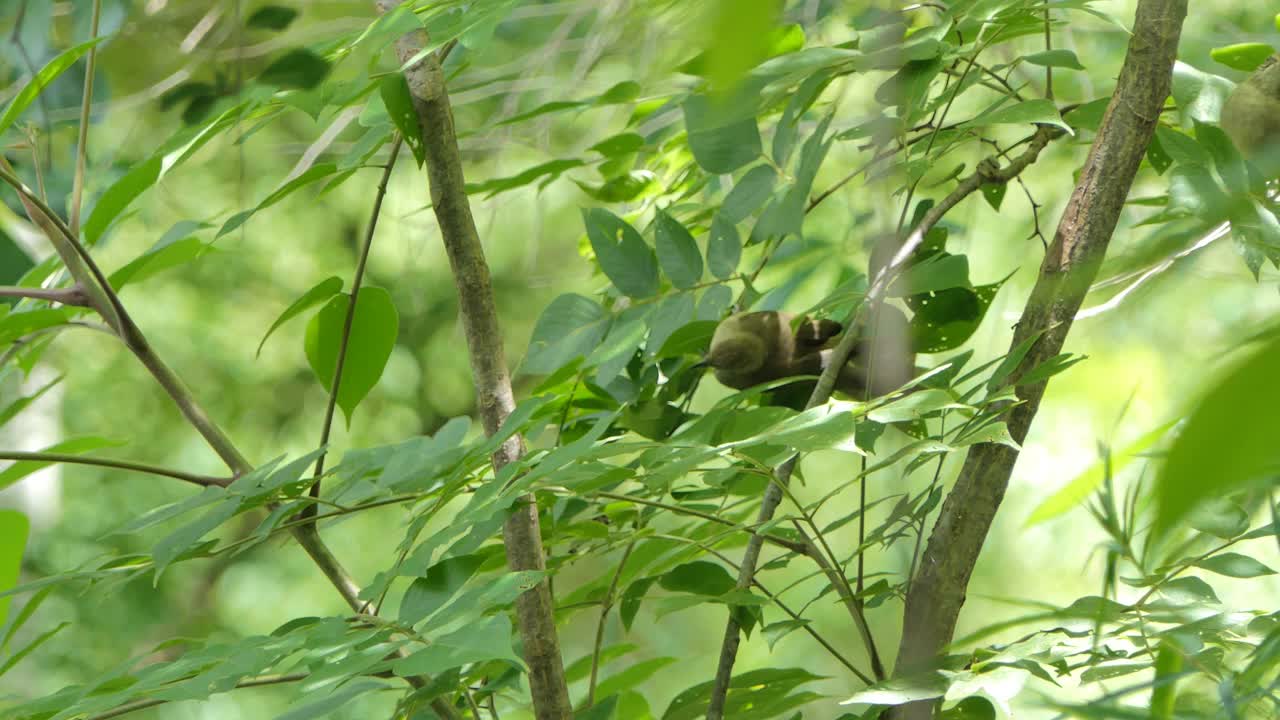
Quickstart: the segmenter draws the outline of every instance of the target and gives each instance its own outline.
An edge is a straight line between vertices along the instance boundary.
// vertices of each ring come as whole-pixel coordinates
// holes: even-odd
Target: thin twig
[[[137,462],[63,453],[31,451],[0,451],[0,460],[20,462],[26,461],[77,464],[127,470],[147,474],[173,478],[204,487],[215,486],[223,487],[230,484],[233,478],[216,477],[197,474]]]
[[[862,303],[853,309],[844,323],[844,327],[856,327],[861,315],[867,307],[873,307],[884,298],[892,281],[899,274],[914,251],[923,241],[924,236],[950,209],[987,183],[1006,182],[1025,170],[1052,139],[1062,134],[1061,129],[1042,125],[1033,135],[1025,151],[1003,168],[990,158],[984,160],[973,174],[960,182],[955,189],[927,212],[890,261],[877,273]],[[740,641],[740,628],[732,612],[726,625],[707,716],[708,720],[722,720],[733,669]],[[843,333],[840,341],[832,351],[830,362],[820,377],[805,408],[810,409],[827,401],[834,389],[836,377],[860,339],[856,332]],[[775,482],[770,484],[763,496],[757,522],[762,523],[770,521],[780,503],[799,457],[794,455],[777,469]],[[754,576],[763,541],[758,535],[749,538],[738,580],[739,589],[749,586]]]
[[[69,306],[91,307],[88,295],[78,286],[67,288],[33,288],[14,286],[0,286],[0,297],[21,298],[47,301]]]
[[[346,312],[320,438],[321,453],[316,461],[312,484],[309,493],[312,497],[319,498],[327,451],[338,398],[360,291],[362,286],[367,263],[390,176],[396,163],[403,140],[398,133],[391,147],[390,154],[377,187],[373,206],[354,273],[348,307]],[[303,510],[304,517],[314,515],[316,506],[312,505]]]
[[[75,168],[72,191],[70,200],[69,227],[72,235],[79,235],[80,221],[87,157],[87,141],[93,92],[97,49],[96,45],[89,48],[86,63],[86,75],[83,86],[83,95],[79,121]],[[98,37],[101,9],[101,0],[93,0],[90,28],[90,40]]]
[[[152,698],[127,703],[108,711],[90,716],[85,720],[110,720],[130,713],[164,704],[171,701],[167,699]],[[239,689],[297,682],[305,679],[311,675],[308,673],[290,673],[292,674],[267,675],[240,681],[235,685],[235,689]]]
[[[606,595],[602,598],[593,647],[590,676],[587,694],[583,710],[589,710],[594,704],[600,658],[608,616],[615,600],[619,582],[627,562],[635,546],[637,540],[633,538],[626,546],[618,563]]]

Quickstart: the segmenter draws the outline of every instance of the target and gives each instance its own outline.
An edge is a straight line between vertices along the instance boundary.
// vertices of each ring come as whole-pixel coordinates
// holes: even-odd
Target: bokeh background
[[[960,632],[1023,613],[1027,601],[1061,604],[1101,591],[1100,531],[1083,510],[1026,528],[1030,509],[1097,460],[1099,444],[1120,446],[1176,416],[1230,359],[1238,344],[1280,309],[1274,268],[1254,280],[1227,237],[1172,263],[1117,303],[1106,293],[1086,304],[1099,310],[1075,324],[1066,349],[1089,357],[1052,381],[972,583]],[[126,289],[123,298],[160,353],[255,462],[315,448],[326,399],[303,357],[304,320],[287,324],[256,354],[258,343],[281,309],[329,274],[350,277],[379,171],[371,168],[326,195],[303,191],[258,214],[201,258]],[[643,98],[662,97],[695,81],[675,70],[707,42],[696,3],[565,0],[518,2],[485,47],[461,49],[450,61],[455,111],[470,182],[508,176],[547,160],[573,155],[625,127],[629,106],[604,107],[502,124],[547,101],[590,97],[625,79],[640,82]],[[72,625],[0,680],[0,693],[31,698],[88,679],[175,636],[237,637],[268,632],[294,616],[345,612],[341,601],[295,545],[275,542],[221,566],[196,562],[173,567],[156,586],[140,581],[110,594],[59,590],[23,632],[35,634],[66,620]],[[179,109],[161,109],[162,93],[187,80],[231,81],[288,47],[320,42],[369,24],[373,2],[281,1],[301,14],[283,34],[247,31],[236,20],[257,8],[252,1],[105,0],[101,26],[113,36],[100,53],[88,158],[90,199],[180,127]],[[434,431],[451,417],[473,413],[473,394],[454,292],[421,172],[403,160],[393,176],[370,261],[368,282],[389,289],[401,314],[400,338],[381,381],[347,425],[336,423],[333,448],[366,447]],[[123,347],[97,332],[62,333],[31,378],[4,376],[0,398],[63,376],[61,383],[0,435],[0,448],[36,449],[66,438],[95,434],[123,443],[102,453],[217,475],[222,466]],[[324,156],[344,154],[361,134],[357,122],[298,110],[235,143],[216,141],[146,194],[96,251],[106,269],[123,266],[179,221],[220,222],[269,195],[322,133],[347,121]],[[491,265],[509,362],[517,367],[538,314],[558,293],[599,291],[606,284],[581,254],[584,232],[577,209],[597,204],[575,184],[600,182],[583,168],[540,188],[529,186],[489,199],[473,195],[474,211]],[[23,579],[65,571],[107,554],[148,551],[155,537],[112,534],[143,511],[191,493],[177,482],[69,465],[40,472],[0,495],[0,504],[24,509],[34,521]],[[806,220],[805,232],[761,278],[761,289],[788,286],[787,308],[802,309],[827,295],[845,267],[865,270],[868,239],[896,223],[902,199],[892,178],[847,184]],[[999,214],[975,196],[948,215],[951,252],[968,252],[976,284],[1011,276],[970,343],[979,360],[1003,354],[1042,254],[1031,205],[1013,185]],[[87,1],[7,0],[0,4],[0,99],[12,97],[35,67],[87,36]],[[631,638],[643,657],[676,657],[643,685],[656,714],[676,692],[713,671],[724,609],[714,605],[638,623]],[[1252,40],[1275,43],[1274,8],[1248,0],[1192,3],[1179,56],[1185,64],[1239,78],[1209,59],[1210,47]],[[83,64],[67,72],[25,116],[40,139],[50,197],[65,196],[70,186]],[[1057,75],[1059,99],[1082,103],[1109,93],[1128,39],[1122,28],[1075,13],[1063,37],[1089,70]],[[339,557],[363,580],[383,568],[400,534],[401,510],[361,514],[326,531]],[[1058,141],[1024,177],[1045,235],[1051,235],[1090,137]],[[296,694],[288,686],[243,691],[136,713],[136,718],[264,718],[276,716]],[[759,641],[747,644],[737,668],[804,666],[831,678],[821,688],[836,694],[858,688],[796,633],[771,648]],[[787,18],[803,25],[812,42],[840,42],[874,2],[788,2]],[[50,251],[24,227],[11,192],[0,209],[0,284],[10,282]],[[1151,268],[1169,256],[1152,233],[1134,224],[1150,209],[1134,207],[1114,237],[1112,255]],[[1280,593],[1280,581],[1213,579],[1224,604],[1266,609]],[[854,78],[839,90],[838,122],[851,126],[868,113],[879,78]],[[854,472],[848,456],[834,454],[809,460],[805,493],[819,495]],[[815,185],[824,189],[866,159],[853,142],[836,144]],[[883,646],[895,646],[901,607],[893,603],[870,614]],[[592,627],[574,622],[564,635],[568,661],[589,653]],[[375,699],[338,710],[338,719],[386,715]],[[902,569],[906,556],[896,553],[869,559],[872,571]],[[1098,3],[1128,24],[1134,2]],[[1275,546],[1256,543],[1246,551],[1275,566]],[[928,478],[888,473],[877,482],[922,485]],[[694,407],[704,407],[724,391],[706,382]],[[1133,197],[1162,186],[1147,170]],[[607,568],[574,565],[567,576],[605,572]],[[1039,717],[1032,692],[1018,717]],[[517,393],[531,388],[537,378],[517,376]],[[366,58],[345,64],[346,72],[362,72]],[[837,717],[833,705],[811,717]],[[8,151],[23,167],[31,155]],[[940,198],[944,185],[922,191]]]

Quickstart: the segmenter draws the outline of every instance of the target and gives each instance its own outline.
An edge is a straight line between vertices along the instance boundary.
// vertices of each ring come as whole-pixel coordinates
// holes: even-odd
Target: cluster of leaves
[[[361,593],[371,611],[350,617],[296,618],[269,635],[221,643],[188,641],[173,663],[130,663],[88,683],[5,710],[14,718],[49,718],[104,712],[127,704],[198,699],[272,677],[301,683],[291,719],[321,716],[360,695],[404,687],[391,677],[432,678],[399,696],[406,713],[438,697],[478,707],[495,697],[517,707],[526,703],[508,609],[542,574],[504,570],[500,528],[517,497],[536,495],[546,530],[549,574],[577,565],[598,571],[578,585],[557,585],[558,620],[603,625],[616,608],[624,639],[596,645],[567,665],[571,683],[591,678],[583,718],[657,716],[640,687],[674,657],[638,659],[633,627],[691,607],[717,603],[772,645],[799,631],[856,674],[857,663],[827,642],[810,611],[837,598],[861,556],[902,544],[911,557],[942,497],[941,462],[977,442],[1015,444],[1000,418],[1014,397],[1010,376],[1031,341],[999,358],[974,363],[971,350],[941,359],[917,392],[860,403],[836,401],[804,412],[756,404],[763,387],[729,395],[695,412],[700,360],[717,321],[732,308],[777,309],[832,264],[833,246],[805,230],[819,172],[837,143],[869,143],[881,162],[868,176],[912,191],[923,180],[944,185],[964,174],[973,154],[999,129],[1049,123],[1078,133],[1095,129],[1103,101],[1084,102],[1064,119],[1051,100],[1026,98],[1008,81],[1021,64],[1084,71],[1074,53],[1054,49],[974,71],[984,54],[1044,32],[1043,5],[1010,1],[957,3],[918,23],[897,13],[855,16],[856,35],[834,46],[809,45],[803,27],[788,23],[766,34],[745,60],[714,46],[681,68],[700,80],[689,90],[647,99],[630,80],[588,98],[556,100],[503,121],[508,124],[603,107],[631,107],[626,127],[590,145],[590,156],[561,158],[467,188],[477,196],[494,196],[594,165],[601,178],[573,181],[602,206],[583,209],[584,256],[597,264],[608,284],[597,295],[565,294],[551,302],[537,323],[520,371],[544,377],[496,435],[478,440],[463,417],[430,436],[349,452],[326,474],[322,501],[304,495],[318,450],[286,462],[282,457],[236,479],[143,514],[119,532],[137,534],[172,524],[146,555],[115,557],[11,590],[36,593],[11,623],[0,645],[5,648],[55,586],[73,582],[103,588],[148,577],[155,583],[172,564],[238,555],[300,522],[307,507],[323,522],[392,505],[406,509],[405,530],[394,557]],[[967,642],[1024,623],[1044,627],[1015,642],[981,647],[926,677],[896,678],[838,698],[865,707],[845,717],[872,717],[887,705],[945,696],[950,718],[992,717],[1032,677],[1056,687],[1067,676],[1089,683],[1153,669],[1155,678],[1087,705],[1059,705],[1088,717],[1114,717],[1135,692],[1151,692],[1151,706],[1193,712],[1205,693],[1171,691],[1207,683],[1242,716],[1266,706],[1277,660],[1277,614],[1203,611],[1218,598],[1193,570],[1256,578],[1272,571],[1229,548],[1277,534],[1273,524],[1251,529],[1247,510],[1225,505],[1172,550],[1143,544],[1137,492],[1118,502],[1108,462],[1045,513],[1080,503],[1101,485],[1093,512],[1112,540],[1104,593],[989,628]],[[360,32],[280,54],[242,88],[218,79],[178,86],[161,105],[184,104],[183,128],[101,194],[83,226],[86,245],[104,242],[135,200],[210,141],[263,126],[296,109],[315,117],[358,107],[361,134],[339,160],[303,166],[268,196],[220,224],[184,221],[109,277],[116,290],[200,257],[218,239],[299,190],[324,181],[322,195],[353,176],[399,131],[422,163],[409,92],[400,74],[378,66],[385,45],[407,30],[426,26],[436,48],[453,40],[482,45],[515,2],[492,0],[399,7]],[[1226,81],[1181,67],[1174,95],[1182,120],[1161,125],[1147,159],[1171,184],[1150,222],[1187,239],[1211,222],[1230,219],[1255,274],[1276,240],[1274,214],[1215,123]],[[911,309],[915,346],[923,353],[955,352],[974,334],[1001,283],[974,286],[966,256],[947,251],[948,228],[933,228],[889,292]],[[348,417],[377,381],[395,344],[399,315],[386,290],[368,286],[360,292],[338,404]],[[317,284],[285,309],[267,333],[310,312],[304,352],[320,384],[331,387],[350,298],[336,275]],[[28,301],[0,309],[3,373],[28,374],[57,332],[83,320],[85,310]],[[875,457],[810,498],[794,487],[780,516],[753,525],[757,501],[778,466],[794,455],[830,451]],[[730,696],[731,718],[777,718],[830,698],[803,688],[820,677],[799,667],[736,675]],[[881,72],[880,113],[844,128],[825,90],[846,76]],[[2,133],[97,40],[65,51],[39,72],[0,118]],[[863,299],[866,275],[842,265],[814,312],[844,316]],[[859,606],[872,610],[902,598],[911,570],[857,578]],[[751,588],[738,588],[731,552],[756,533],[775,548]],[[26,520],[1,514],[0,587],[15,584]],[[704,714],[712,684],[698,681],[672,699],[662,718],[693,718]],[[494,474],[488,456],[515,433],[535,449]],[[270,5],[247,19],[250,31],[283,31],[294,16]],[[220,527],[249,512],[264,517],[252,533],[236,541],[209,539]],[[1079,359],[1062,355],[1017,378],[1022,384],[1045,380]],[[33,288],[58,279],[56,260],[32,267],[18,283]],[[47,464],[33,459],[0,472],[0,488]],[[893,471],[905,478],[933,471],[921,489],[874,481]],[[48,387],[0,407],[0,422],[13,418]],[[56,627],[10,655],[0,673],[52,638]],[[857,544],[841,547],[828,538],[853,524],[863,525]],[[77,454],[103,445],[82,438],[45,450]],[[782,570],[812,562],[800,581],[775,587]],[[1062,2],[1055,12],[1100,14],[1087,2]],[[756,286],[781,267],[786,280],[764,294]],[[1121,584],[1143,593],[1133,603],[1116,599]],[[983,192],[997,210],[1005,197],[1002,185]],[[1257,462],[1240,471],[1240,486],[1258,474]],[[359,53],[373,58],[367,71],[352,68]],[[948,118],[952,106],[969,108],[966,120]],[[854,499],[863,484],[873,490],[864,505]]]

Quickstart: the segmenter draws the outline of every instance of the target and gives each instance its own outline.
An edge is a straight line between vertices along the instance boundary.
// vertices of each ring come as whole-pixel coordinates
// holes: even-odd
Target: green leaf
[[[657,354],[658,358],[666,358],[684,355],[705,355],[718,322],[714,320],[707,320],[688,323],[671,334],[663,344]]]
[[[911,322],[913,337],[913,346],[918,353],[934,353],[955,349],[968,340],[978,328],[986,312],[1004,280],[992,284],[974,287],[954,287],[934,292],[912,295],[905,298],[905,302],[914,312]]]
[[[819,696],[812,693],[794,693],[797,687],[824,678],[801,668],[771,668],[745,672],[734,676],[731,680],[724,716],[736,720],[776,720],[781,717],[789,717],[786,713],[801,705],[817,700]],[[700,683],[681,692],[673,698],[661,720],[693,720],[705,717],[712,681]]]
[[[339,276],[331,276],[314,286],[293,302],[278,316],[260,342],[255,355],[260,355],[262,348],[269,337],[281,326],[298,315],[321,303],[326,301],[341,291],[344,282]]]
[[[1175,643],[1165,638],[1160,644],[1154,665],[1155,673],[1150,704],[1150,720],[1173,720],[1176,696],[1176,682],[1183,669],[1183,655]]]
[[[992,125],[1009,124],[1019,125],[1032,123],[1053,125],[1061,128],[1070,134],[1072,130],[1062,119],[1055,104],[1046,98],[1018,102],[991,110],[961,124],[961,128],[983,127]]]
[[[1225,576],[1237,578],[1250,578],[1276,574],[1274,570],[1255,559],[1234,552],[1223,552],[1196,562],[1194,566]]]
[[[442,607],[459,592],[469,579],[473,577],[485,559],[482,555],[471,554],[446,559],[430,567],[424,577],[417,578],[405,591],[399,611],[398,619],[402,623],[410,627]]]
[[[337,395],[337,403],[343,409],[348,425],[355,408],[378,382],[395,345],[398,331],[398,314],[389,293],[381,287],[365,287],[360,290],[350,331],[349,341]],[[331,299],[312,319],[307,328],[305,348],[308,361],[321,385],[329,392],[332,388],[350,296],[342,294]]]
[[[877,683],[855,693],[840,704],[900,705],[905,703],[942,697],[946,692],[949,683],[944,675],[935,671],[895,678]]]
[[[0,136],[4,133],[39,95],[49,85],[62,73],[92,48],[105,39],[105,37],[99,37],[72,47],[64,51],[44,66],[11,101],[0,118]]]
[[[375,690],[385,689],[386,683],[366,678],[361,678],[342,685],[328,696],[312,700],[314,692],[304,693],[300,699],[307,702],[278,716],[276,720],[310,720],[314,718],[330,717],[334,711],[359,696]]]
[[[423,166],[425,159],[425,148],[413,99],[404,75],[400,73],[394,73],[384,77],[379,84],[380,95],[389,117],[412,152],[419,168]]]
[[[157,245],[113,273],[108,279],[110,284],[118,290],[129,284],[140,282],[164,270],[184,264],[198,258],[208,250],[209,246],[196,237],[190,236],[162,245]]]
[[[770,164],[760,164],[747,171],[726,197],[717,215],[730,223],[736,224],[760,208],[771,195],[777,179],[777,173]]]
[[[1280,447],[1275,438],[1276,407],[1280,407],[1280,384],[1275,381],[1280,364],[1280,335],[1263,343],[1209,388],[1190,412],[1181,431],[1170,447],[1154,486],[1158,508],[1153,533],[1158,537],[1175,528],[1186,514],[1209,499],[1225,496],[1274,474],[1280,465]]]
[[[155,183],[161,174],[162,164],[162,157],[157,155],[134,167],[105,191],[95,204],[93,210],[85,222],[83,228],[86,244],[95,245],[112,221],[116,219],[140,194]]]
[[[1239,43],[1210,49],[1210,56],[1214,61],[1233,69],[1246,72],[1253,72],[1269,57],[1277,51],[1267,43]]]
[[[20,575],[22,558],[29,530],[29,520],[24,514],[16,510],[2,509],[0,513],[0,594],[16,586]],[[0,629],[6,625],[7,615],[12,596],[0,596]]]
[[[717,213],[712,222],[707,249],[707,265],[713,275],[720,279],[727,279],[736,274],[742,251],[742,242],[734,224],[724,219]]]
[[[285,30],[297,16],[298,12],[292,8],[275,5],[267,5],[261,7],[252,14],[246,22],[246,27],[280,31]]]
[[[71,311],[67,308],[37,308],[20,312],[13,312],[6,314],[0,314],[0,346],[4,346],[13,341],[31,333],[48,328],[63,325],[71,320]]]
[[[466,184],[466,193],[471,194],[478,194],[485,193],[487,197],[491,198],[502,192],[524,186],[541,179],[544,185],[548,182],[557,178],[567,170],[586,165],[585,161],[575,158],[555,160],[532,167],[512,176],[497,178],[474,184],[470,183]]]
[[[520,374],[548,374],[560,369],[576,358],[588,356],[604,337],[609,325],[610,317],[606,310],[595,301],[582,295],[570,293],[558,296],[546,308],[536,322],[527,351],[519,369]]]
[[[997,714],[994,705],[987,698],[980,696],[972,696],[963,699],[954,706],[942,712],[939,716],[939,720],[996,720]]]
[[[155,568],[155,582],[158,583],[162,573],[174,560],[195,547],[208,534],[236,515],[242,505],[242,498],[230,495],[221,490],[222,499],[198,519],[175,530],[157,542],[152,551]]]
[[[237,213],[227,220],[216,234],[215,239],[223,236],[241,226],[256,213],[273,205],[297,190],[337,172],[337,166],[332,163],[321,163],[311,167],[296,177],[290,180],[269,195],[255,207]]]
[[[1082,70],[1086,69],[1080,62],[1074,51],[1063,49],[1054,49],[1025,55],[1021,58],[1024,62],[1047,67],[1059,67],[1077,70]]]
[[[60,376],[55,378],[41,387],[29,396],[23,396],[19,397],[0,409],[0,428],[9,422],[23,410],[38,399],[44,394],[55,386],[64,378]]]
[[[706,17],[708,22],[700,36],[710,40],[706,53],[707,76],[712,87],[719,90],[730,88],[740,82],[745,74],[768,56],[773,34],[777,29],[780,7],[776,0],[716,0]]]
[[[692,95],[682,105],[688,137],[689,146],[698,164],[708,172],[718,174],[730,173],[759,157],[762,152],[762,144],[754,112],[754,104],[726,98],[713,98],[702,95]]]
[[[663,210],[658,210],[655,219],[655,242],[658,260],[664,273],[668,276],[676,287],[688,289],[701,281],[703,269],[702,257],[693,237],[682,224]]]
[[[597,697],[608,697],[613,696],[633,688],[647,680],[663,668],[675,663],[678,659],[671,657],[657,657],[636,662],[623,670],[602,680],[597,687]]]
[[[944,252],[937,252],[909,266],[894,281],[887,290],[890,297],[901,297],[907,295],[926,293],[953,288],[970,286],[968,260],[966,255],[955,255]]]
[[[1035,525],[1058,516],[1072,509],[1087,500],[1102,483],[1108,471],[1107,463],[1102,458],[1039,504],[1027,518],[1024,527]],[[1175,422],[1167,422],[1144,434],[1125,447],[1111,453],[1109,460],[1111,474],[1116,474],[1126,467],[1135,459],[1140,457],[1172,428]]]
[[[287,52],[267,66],[257,78],[258,83],[286,89],[310,89],[319,85],[329,73],[331,63],[314,52],[306,49],[298,48]]]
[[[78,454],[101,448],[119,446],[123,443],[95,436],[86,436],[63,441],[43,448],[39,452],[45,453]],[[54,463],[44,460],[21,460],[13,463],[0,472],[0,491],[25,477]]]
[[[645,298],[656,294],[659,280],[658,267],[654,252],[632,226],[604,208],[592,208],[581,211],[591,245],[602,270],[620,292],[634,298]]]
[[[661,576],[658,581],[660,587],[671,592],[686,593],[716,597],[732,591],[736,586],[736,581],[722,565],[706,561],[696,561],[678,566]]]
[[[627,132],[610,137],[593,145],[588,149],[610,158],[629,154],[635,152],[644,146],[645,142],[644,137],[635,132]]]
[[[406,677],[437,673],[466,664],[496,660],[506,661],[517,667],[523,667],[523,663],[512,647],[512,630],[510,621],[505,614],[498,614],[469,623],[460,629],[438,637],[433,637],[429,646],[393,663],[392,667],[395,674]]]

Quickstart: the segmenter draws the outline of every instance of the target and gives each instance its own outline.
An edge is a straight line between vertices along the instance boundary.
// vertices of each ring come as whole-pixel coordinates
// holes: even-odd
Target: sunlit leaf
[[[78,61],[81,57],[105,38],[98,37],[72,47],[64,51],[49,62],[16,94],[0,117],[0,134],[4,133],[35,99],[63,72]]]
[[[659,210],[656,214],[655,223],[655,242],[658,261],[663,271],[677,288],[690,288],[701,279],[703,269],[702,257],[693,237],[681,223],[664,211]]]
[[[336,401],[344,412],[348,423],[355,408],[378,382],[395,345],[398,333],[398,314],[390,295],[384,288],[366,287],[360,290],[353,319]],[[343,293],[331,299],[312,319],[307,328],[305,347],[308,360],[317,378],[326,390],[331,390],[340,349],[350,296]]]
[[[647,245],[639,233],[630,224],[603,208],[583,209],[582,214],[591,246],[604,273],[622,293],[635,298],[650,297],[656,293],[658,286],[658,266],[654,251]]]
[[[285,309],[272,324],[260,342],[255,354],[260,354],[262,348],[269,337],[281,326],[298,315],[327,300],[341,291],[344,283],[342,279],[336,276],[332,276],[322,281],[308,290]]]
[[[1274,435],[1276,407],[1280,407],[1280,383],[1275,381],[1280,368],[1280,336],[1255,346],[1248,355],[1208,388],[1190,412],[1181,431],[1171,445],[1154,485],[1158,508],[1154,531],[1158,536],[1168,532],[1192,509],[1210,498],[1222,497],[1263,479],[1280,468],[1280,446]]]

